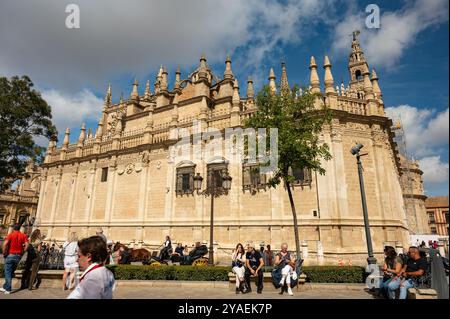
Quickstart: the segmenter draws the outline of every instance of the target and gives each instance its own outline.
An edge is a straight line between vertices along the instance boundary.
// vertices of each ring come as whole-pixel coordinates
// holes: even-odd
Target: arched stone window
[[[293,183],[293,185],[300,186],[311,186],[312,178],[310,169],[300,168],[293,168],[292,173],[295,179]]]
[[[361,81],[362,79],[362,74],[360,70],[356,70],[355,73],[355,80],[357,81]]]
[[[222,178],[228,170],[228,162],[225,158],[221,157],[217,157],[208,162],[207,167],[207,188],[209,188],[213,186],[216,188],[221,189],[222,187]],[[214,181],[214,186],[213,183],[213,179]]]
[[[191,194],[194,192],[194,182],[193,178],[195,174],[195,164],[190,161],[182,161],[177,165],[176,172],[176,195]]]

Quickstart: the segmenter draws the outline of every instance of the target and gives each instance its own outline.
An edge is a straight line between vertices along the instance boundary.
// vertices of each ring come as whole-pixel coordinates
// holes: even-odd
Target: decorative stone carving
[[[156,164],[156,168],[159,170],[161,167],[161,161],[158,161]]]
[[[131,174],[135,168],[135,167],[134,163],[132,163],[128,164],[125,168],[125,172],[128,174]]]
[[[122,130],[123,124],[122,122],[125,115],[126,110],[127,109],[123,108],[118,110],[112,114],[110,119],[108,122],[108,127],[106,135],[109,136],[115,135],[121,132]]]

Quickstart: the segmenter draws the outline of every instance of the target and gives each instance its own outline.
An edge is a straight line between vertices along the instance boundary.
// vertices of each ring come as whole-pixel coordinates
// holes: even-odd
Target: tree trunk
[[[294,229],[296,251],[297,261],[300,261],[301,257],[300,248],[300,243],[298,229],[297,216],[292,194],[290,186],[290,183],[287,181],[285,181],[285,185],[287,189],[288,194],[291,207],[292,215],[293,213]]]

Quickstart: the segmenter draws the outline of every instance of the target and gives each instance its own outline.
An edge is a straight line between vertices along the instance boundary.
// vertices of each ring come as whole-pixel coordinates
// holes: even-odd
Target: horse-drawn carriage
[[[175,254],[170,254],[166,255],[161,258],[154,256],[151,257],[150,266],[176,265],[183,265],[202,266],[206,266],[208,263],[208,258],[204,256],[208,253],[208,249],[205,245],[201,245],[194,248],[188,255],[182,256]]]
[[[132,262],[142,262],[143,265],[157,266],[172,265],[182,265],[205,266],[208,264],[208,258],[204,256],[208,253],[208,248],[204,245],[196,246],[187,256],[181,256],[176,254],[172,254],[171,250],[158,257],[156,250],[152,253],[145,248],[135,249],[129,248],[122,244],[116,243],[113,249],[115,252],[120,249],[121,259],[120,264],[128,264]]]

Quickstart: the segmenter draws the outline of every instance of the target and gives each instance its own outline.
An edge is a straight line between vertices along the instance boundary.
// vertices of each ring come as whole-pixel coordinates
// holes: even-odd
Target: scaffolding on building
[[[422,229],[419,229],[419,225],[417,215],[416,206],[414,203],[414,193],[413,180],[411,174],[412,167],[411,165],[415,159],[409,155],[407,147],[407,140],[400,114],[395,124],[393,128],[395,135],[394,139],[398,147],[398,151],[405,160],[403,165],[406,176],[408,190],[406,190],[405,195],[410,195],[412,200],[411,204],[414,217],[415,227],[410,227],[413,225],[409,225],[409,223],[407,220],[408,227],[411,234],[422,233]],[[405,201],[405,205],[408,210],[406,202]],[[407,193],[409,190],[409,194]]]

